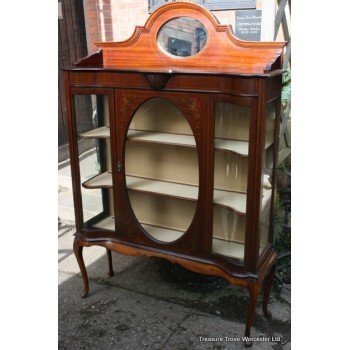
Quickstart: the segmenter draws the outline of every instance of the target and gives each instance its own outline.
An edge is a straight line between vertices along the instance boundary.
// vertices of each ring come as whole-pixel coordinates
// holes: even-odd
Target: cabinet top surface
[[[95,44],[102,50],[82,59],[74,66],[73,70],[87,69],[92,70],[111,70],[145,72],[172,73],[183,73],[245,75],[269,75],[275,72],[280,72],[282,67],[282,55],[285,42],[248,42],[237,39],[232,32],[230,27],[226,25],[220,25],[214,15],[201,6],[185,2],[176,2],[166,4],[158,8],[148,19],[144,26],[137,26],[133,34],[128,40],[120,42],[99,42]]]

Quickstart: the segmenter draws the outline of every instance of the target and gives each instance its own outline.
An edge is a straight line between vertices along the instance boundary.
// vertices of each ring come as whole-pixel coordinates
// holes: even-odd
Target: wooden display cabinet
[[[267,308],[277,255],[273,248],[273,212],[280,117],[280,101],[282,81],[282,54],[285,43],[243,42],[234,37],[229,27],[219,24],[213,15],[202,7],[189,3],[176,2],[159,7],[149,18],[144,27],[137,27],[129,40],[122,42],[103,42],[95,44],[102,50],[81,60],[71,69],[65,71],[65,81],[70,151],[77,232],[74,241],[74,250],[84,281],[84,297],[89,293],[88,278],[82,255],[82,248],[97,245],[107,248],[109,267],[109,275],[113,275],[111,251],[129,255],[143,255],[163,258],[197,273],[220,276],[232,284],[247,288],[250,296],[245,335],[249,337],[259,291],[264,288],[263,306],[265,317],[271,316]]]

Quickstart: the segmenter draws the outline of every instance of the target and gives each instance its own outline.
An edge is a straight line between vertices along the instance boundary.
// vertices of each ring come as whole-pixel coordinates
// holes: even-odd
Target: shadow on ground
[[[224,337],[238,337],[243,336],[248,299],[245,289],[231,286],[220,280],[200,281],[190,281],[175,267],[164,260],[141,257],[127,257],[113,253],[114,277],[108,277],[107,257],[103,248],[99,247],[84,248],[84,255],[90,280],[90,294],[85,300],[79,297],[83,285],[72,249],[72,229],[62,227],[59,236],[59,349],[133,349],[174,349],[178,350],[213,349],[244,349],[243,343],[230,341]],[[275,337],[275,341],[257,342],[252,346],[256,349],[290,349],[290,295],[283,288],[282,292],[273,291],[271,298],[270,309],[274,318],[267,320],[263,317],[261,299],[259,301],[252,331],[252,337]],[[223,341],[202,342],[199,337],[222,337]]]

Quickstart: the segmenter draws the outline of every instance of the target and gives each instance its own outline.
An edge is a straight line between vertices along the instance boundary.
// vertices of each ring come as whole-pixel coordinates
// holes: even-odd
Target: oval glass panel
[[[135,113],[128,130],[125,153],[125,163],[126,181],[130,203],[136,218],[147,233],[156,240],[163,242],[171,242],[180,238],[188,229],[194,217],[198,198],[198,185],[199,181],[198,158],[196,144],[191,128],[186,119],[175,105],[167,100],[159,98],[153,98],[142,104]]]
[[[169,21],[162,26],[158,33],[158,43],[164,51],[176,57],[185,57],[192,56],[201,51],[207,42],[207,33],[202,23],[190,17],[179,17]]]

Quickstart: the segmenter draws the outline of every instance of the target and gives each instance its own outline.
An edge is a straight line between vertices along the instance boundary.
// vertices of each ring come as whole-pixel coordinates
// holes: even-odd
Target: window
[[[226,10],[247,9],[256,9],[256,0],[195,0],[194,2],[205,7],[209,10]],[[160,6],[164,4],[170,2],[174,2],[171,0],[148,0],[149,4],[149,13],[153,12]]]

